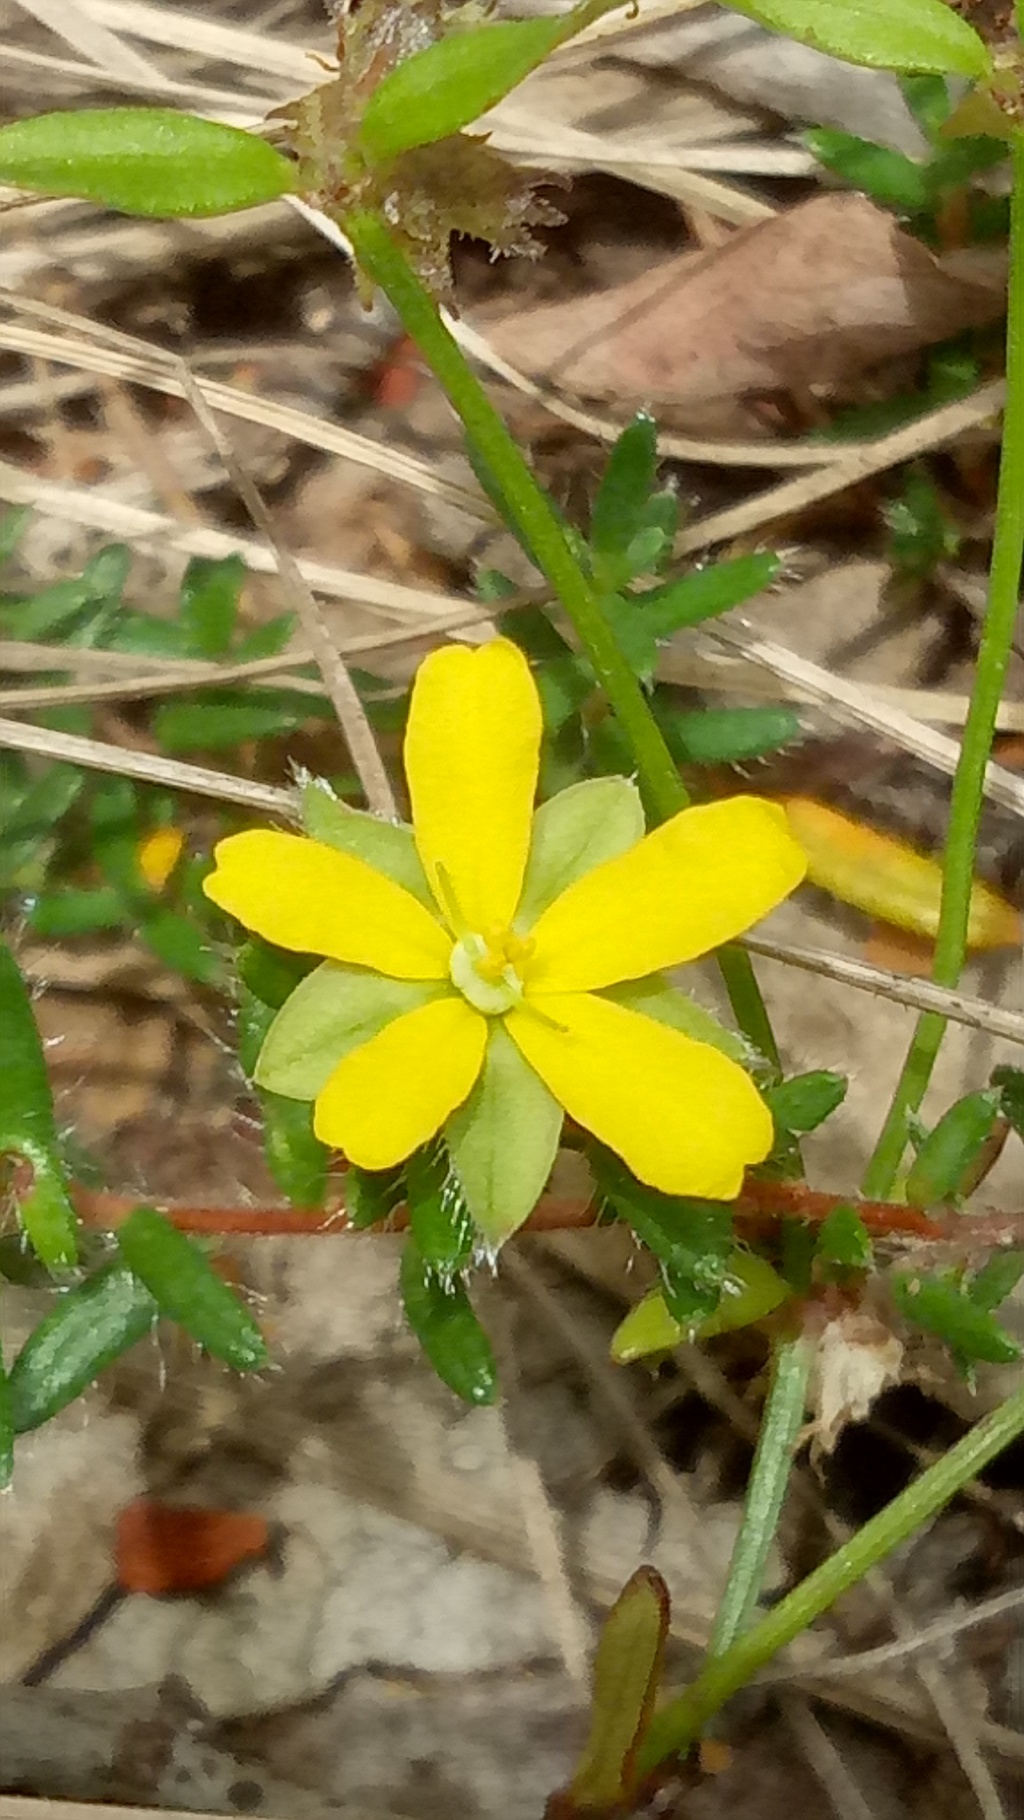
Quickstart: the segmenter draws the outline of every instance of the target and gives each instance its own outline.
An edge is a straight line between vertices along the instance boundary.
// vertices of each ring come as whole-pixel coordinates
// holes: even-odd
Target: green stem
[[[943,888],[932,975],[937,985],[955,988],[965,961],[977,838],[988,762],[1016,626],[1024,540],[1024,133],[1016,133],[1013,144],[1006,369],[1006,395],[988,600],[973,688],[953,789],[943,868]],[[862,1184],[866,1198],[883,1198],[890,1193],[907,1144],[908,1116],[918,1109],[927,1089],[946,1027],[946,1018],[926,1012],[918,1020],[893,1101]]]
[[[1020,1390],[973,1428],[961,1441],[856,1533],[755,1626],[738,1637],[724,1654],[709,1660],[690,1688],[659,1711],[647,1736],[642,1753],[643,1767],[649,1770],[668,1757],[688,1750],[712,1716],[786,1645],[803,1632],[841,1596],[941,1510],[992,1460],[1024,1431],[1024,1389]]]
[[[621,651],[592,586],[574,556],[557,515],[502,420],[487,397],[429,295],[378,215],[367,211],[347,215],[341,224],[362,270],[384,291],[410,336],[443,387],[466,432],[499,487],[516,525],[577,631],[595,673],[631,745],[647,804],[658,821],[667,819],[686,806],[690,799],[637,679]],[[728,995],[741,1030],[775,1067],[779,1066],[778,1049],[748,954],[731,945],[720,950],[718,958]]]
[[[740,1526],[735,1542],[723,1596],[717,1612],[708,1647],[709,1658],[721,1657],[749,1625],[755,1612],[783,1504],[797,1439],[804,1419],[807,1385],[815,1349],[802,1334],[779,1341],[774,1352],[771,1383],[765,1404]]]

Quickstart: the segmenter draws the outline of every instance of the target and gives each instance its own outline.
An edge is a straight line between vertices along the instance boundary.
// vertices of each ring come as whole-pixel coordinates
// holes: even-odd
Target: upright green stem
[[[941,987],[955,988],[964,965],[977,840],[985,778],[1016,625],[1024,543],[1024,133],[1018,132],[1013,141],[1005,409],[988,600],[973,688],[952,795],[943,871],[943,889],[932,976]],[[863,1181],[863,1193],[870,1198],[885,1197],[890,1192],[907,1144],[908,1117],[921,1103],[930,1080],[947,1022],[936,1013],[924,1013],[918,1020],[893,1101]]]
[[[379,216],[368,211],[348,215],[342,224],[361,267],[388,297],[407,331],[440,382],[472,442],[500,488],[516,524],[577,631],[599,681],[632,747],[645,797],[657,820],[667,819],[688,804],[688,794],[635,675],[622,654],[599,601],[568,544],[561,523],[427,293]],[[718,951],[722,975],[738,1024],[750,1040],[776,1067],[779,1063],[777,1046],[748,955],[732,945]]]
[[[750,1624],[758,1601],[789,1478],[795,1445],[804,1419],[807,1385],[814,1354],[812,1343],[802,1334],[779,1341],[774,1351],[771,1382],[764,1409],[740,1527],[735,1542],[723,1595],[715,1619],[708,1648],[709,1658],[721,1657]]]
[[[990,1462],[1024,1431],[1024,1388],[979,1423],[945,1455],[864,1526],[752,1628],[740,1635],[723,1654],[709,1659],[699,1676],[682,1695],[666,1704],[655,1719],[643,1749],[643,1765],[650,1769],[667,1757],[688,1750],[710,1718],[772,1658],[834,1604],[836,1600],[932,1518]]]

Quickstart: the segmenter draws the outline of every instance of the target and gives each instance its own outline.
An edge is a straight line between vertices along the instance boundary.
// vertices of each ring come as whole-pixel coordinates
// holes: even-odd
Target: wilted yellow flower
[[[264,1088],[315,1102],[315,1131],[353,1162],[374,1171],[401,1162],[442,1128],[474,1218],[494,1243],[522,1222],[544,1186],[557,1146],[564,1111],[620,1155],[639,1180],[669,1193],[728,1199],[772,1144],[772,1118],[713,1021],[657,976],[660,969],[695,959],[753,925],[800,882],[805,864],[780,808],[749,796],[684,811],[646,836],[638,792],[626,779],[603,778],[578,784],[534,810],[542,726],[538,694],[525,658],[501,638],[475,650],[448,646],[427,657],[414,679],[404,761],[414,816],[411,830],[350,812],[317,791],[307,792],[307,823],[326,838],[256,830],[222,840],[205,889],[214,902],[272,944],[327,959],[294,990],[269,1032],[255,1076]]]

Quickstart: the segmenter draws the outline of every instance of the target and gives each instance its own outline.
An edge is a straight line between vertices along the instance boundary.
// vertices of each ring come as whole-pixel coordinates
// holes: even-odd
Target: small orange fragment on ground
[[[899,839],[808,797],[782,797],[792,831],[808,858],[808,881],[874,918],[933,942],[938,929],[942,874],[938,861]],[[1023,937],[1020,911],[984,882],[976,879],[972,889],[968,930],[968,949],[976,951],[1019,945]]]
[[[270,1545],[270,1527],[263,1517],[253,1514],[192,1507],[177,1507],[142,1498],[125,1507],[118,1518],[115,1548],[118,1586],[125,1592],[155,1595],[190,1593],[217,1586],[244,1561],[264,1557]]]
[[[153,830],[140,841],[136,853],[136,861],[141,875],[152,891],[159,892],[163,890],[180,858],[185,842],[184,831],[174,826],[165,826]]]
[[[706,1737],[700,1740],[698,1748],[698,1761],[700,1770],[707,1775],[719,1775],[731,1766],[733,1753],[729,1745],[722,1740],[711,1737]]]

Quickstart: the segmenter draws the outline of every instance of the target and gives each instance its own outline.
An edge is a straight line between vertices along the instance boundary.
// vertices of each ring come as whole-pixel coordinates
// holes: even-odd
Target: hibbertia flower
[[[575,785],[535,809],[542,725],[538,693],[525,658],[512,643],[499,638],[477,649],[447,646],[425,658],[413,686],[404,750],[412,829],[353,812],[313,789],[308,824],[321,838],[269,830],[245,832],[221,840],[205,890],[214,902],[272,945],[325,958],[293,991],[270,1028],[255,1075],[260,1086],[314,1103],[317,1136],[366,1170],[389,1168],[442,1131],[471,1211],[489,1242],[497,1243],[525,1219],[542,1190],[557,1150],[564,1112],[619,1155],[640,1181],[670,1193],[729,1200],[739,1191],[744,1169],[769,1153],[773,1135],[770,1114],[724,1032],[660,976],[660,970],[694,960],[751,927],[797,885],[806,867],[781,808],[748,795],[685,810],[646,835],[638,790],[623,778],[599,778]]]

